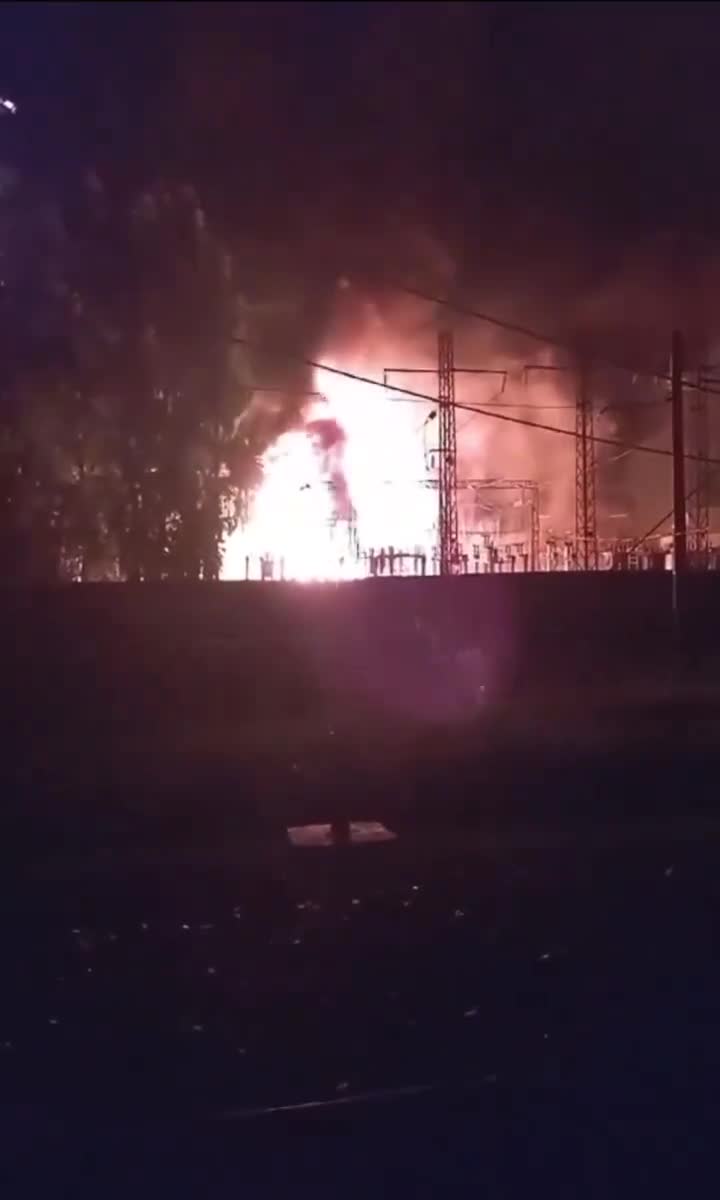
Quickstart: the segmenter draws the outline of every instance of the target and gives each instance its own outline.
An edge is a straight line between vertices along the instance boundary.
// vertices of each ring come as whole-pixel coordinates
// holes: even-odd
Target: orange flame
[[[250,576],[258,576],[262,558],[272,562],[272,575],[301,581],[352,579],[367,573],[364,555],[382,548],[430,555],[435,544],[436,495],[427,484],[427,451],[435,432],[427,433],[428,405],[392,400],[382,389],[322,371],[314,383],[326,398],[314,402],[305,413],[305,427],[282,434],[262,458],[262,482],[254,497],[248,522],[231,536],[225,548],[223,578],[244,578],[248,561]],[[334,421],[343,436],[339,465],[353,513],[340,513],[332,475],[310,427],[317,421]]]

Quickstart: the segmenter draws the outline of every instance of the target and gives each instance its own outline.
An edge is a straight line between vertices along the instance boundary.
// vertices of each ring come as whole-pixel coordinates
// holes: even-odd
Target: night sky
[[[269,251],[265,259],[321,280],[336,271],[381,266],[439,286],[447,283],[506,314],[561,327],[587,308],[587,320],[612,339],[617,304],[636,310],[639,297],[666,297],[652,324],[683,317],[687,324],[709,324],[720,222],[717,120],[720,104],[717,7],[708,4],[336,3],[33,4],[0,7],[1,90],[19,103],[19,116],[1,128],[5,156],[57,183],[89,163],[119,187],[163,176],[191,179],[231,236]]]

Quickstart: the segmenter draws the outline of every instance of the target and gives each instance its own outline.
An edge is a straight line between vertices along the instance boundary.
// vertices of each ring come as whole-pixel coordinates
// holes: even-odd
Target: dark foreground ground
[[[5,600],[4,647],[0,946],[0,1163],[4,1195],[204,1195],[430,1194],[634,1196],[706,1189],[718,1114],[720,972],[714,947],[720,896],[720,647],[713,638],[715,592],[698,594],[694,619],[678,631],[667,618],[663,585],[606,583],[600,599],[577,581],[548,599],[507,591],[425,592],[305,592],[298,610],[290,593],[201,591],[179,600],[161,589],[146,601],[120,589]],[[384,846],[314,851],[291,850],[286,825],[343,816],[384,821],[399,836]]]
[[[17,875],[7,894],[0,930],[4,974],[0,1006],[0,1131],[8,1190],[21,1182],[38,1196],[63,1184],[71,1195],[150,1195],[161,1186],[182,1194],[367,1195],[377,1192],[521,1195],[538,1186],[572,1196],[669,1195],[700,1184],[711,1165],[720,1069],[719,974],[715,944],[720,885],[718,840],[466,852],[416,847],[409,862],[401,843],[359,851],[299,852],[255,868],[247,863],[117,869],[69,881]]]

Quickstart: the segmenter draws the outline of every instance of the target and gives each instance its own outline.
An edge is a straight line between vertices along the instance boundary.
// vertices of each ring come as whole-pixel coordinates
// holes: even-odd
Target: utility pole
[[[671,394],[672,416],[673,492],[674,533],[673,548],[674,609],[676,613],[678,600],[677,585],[677,578],[686,568],[687,534],[685,484],[683,398],[683,384],[684,346],[681,332],[674,331],[672,337]]]
[[[459,542],[457,496],[457,438],[454,377],[455,373],[453,334],[442,330],[438,335],[438,415],[439,419],[438,520],[440,558],[440,574],[445,576],[454,574],[459,563]]]
[[[589,386],[587,363],[580,361],[577,372],[576,419],[575,495],[575,532],[577,567],[582,570],[598,570],[598,551],[596,517],[596,485],[593,406]]]

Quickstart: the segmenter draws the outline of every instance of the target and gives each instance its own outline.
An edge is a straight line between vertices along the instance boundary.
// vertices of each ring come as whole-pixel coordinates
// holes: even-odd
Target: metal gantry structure
[[[693,543],[697,566],[706,566],[710,548],[710,506],[711,470],[708,460],[710,453],[710,417],[706,387],[720,385],[720,380],[708,372],[718,369],[711,367],[701,367],[698,373],[698,386],[693,396],[692,405],[694,451],[697,457],[694,465],[692,521]]]
[[[383,384],[387,388],[390,375],[402,374],[438,374],[438,400],[437,413],[432,412],[428,420],[437,416],[438,434],[438,447],[432,453],[437,456],[438,472],[438,551],[440,574],[449,575],[459,572],[462,564],[459,543],[457,457],[457,432],[455,398],[455,374],[496,376],[502,380],[499,395],[504,392],[507,380],[507,371],[494,368],[479,368],[457,367],[454,360],[454,340],[451,331],[441,331],[438,335],[438,359],[436,368],[394,367],[384,369]]]
[[[598,549],[596,507],[596,476],[594,426],[594,413],[587,364],[580,361],[577,370],[577,386],[575,411],[576,425],[575,470],[575,532],[577,567],[581,570],[598,570]]]
[[[457,428],[456,424],[454,346],[452,333],[442,330],[438,335],[438,527],[440,575],[452,575],[457,569],[460,561],[457,496]]]
[[[476,492],[498,492],[515,491],[519,493],[520,501],[525,508],[529,509],[530,521],[529,554],[529,570],[534,571],[539,570],[540,554],[540,532],[539,487],[537,481],[524,479],[492,478],[494,479],[473,479],[461,480],[458,486],[460,490],[466,488]]]
[[[470,491],[474,493],[515,491],[519,494],[520,502],[529,513],[528,567],[532,572],[540,569],[540,526],[539,483],[535,480],[498,477],[499,478],[458,478],[456,495],[459,499],[463,492]],[[460,514],[460,504],[458,504],[459,553],[457,566],[462,567],[466,549],[462,544]],[[438,488],[438,480],[425,479],[417,481],[417,486],[421,488]],[[466,528],[463,532],[466,542],[470,534]]]
[[[575,406],[575,568],[581,570],[597,570],[599,563],[596,505],[596,472],[594,426],[594,411],[589,381],[589,371],[587,363],[580,359],[574,369],[576,381]],[[530,372],[541,371],[565,372],[573,369],[563,366],[530,363],[525,365],[524,374],[526,382]]]
[[[675,616],[679,615],[678,577],[684,573],[687,563],[687,507],[685,455],[684,390],[685,343],[681,331],[675,330],[672,335],[671,368],[671,418],[673,485],[673,609]]]

